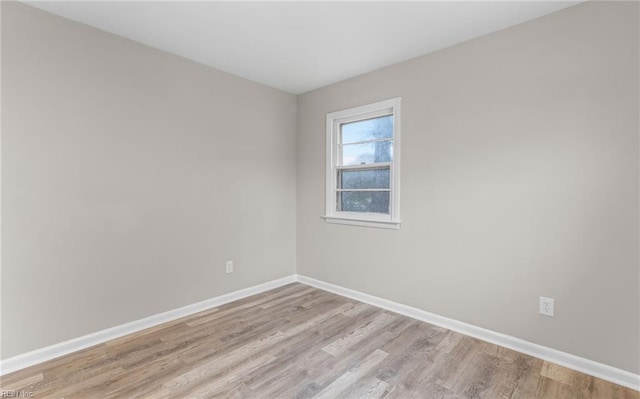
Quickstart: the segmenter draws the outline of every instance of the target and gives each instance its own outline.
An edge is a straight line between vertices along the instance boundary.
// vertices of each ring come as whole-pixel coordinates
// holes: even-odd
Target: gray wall
[[[298,273],[379,296],[638,373],[639,363],[640,310],[638,242],[638,105],[638,3],[586,3],[472,41],[299,96],[298,101],[297,185]],[[324,222],[325,113],[395,97],[402,96],[402,228],[398,231],[328,224]],[[537,315],[539,295],[556,298],[556,318]]]
[[[296,97],[19,4],[2,1],[2,359],[17,354],[291,274],[295,272],[295,159]],[[237,270],[228,276],[224,272],[224,260],[234,258]]]

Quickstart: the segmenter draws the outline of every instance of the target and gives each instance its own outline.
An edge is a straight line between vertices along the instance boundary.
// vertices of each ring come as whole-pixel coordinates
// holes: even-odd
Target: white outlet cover
[[[540,297],[539,300],[539,313],[546,316],[554,317],[554,300],[553,298],[545,297]]]
[[[226,273],[232,273],[233,271],[233,261],[229,260],[230,261],[226,261],[225,265],[225,269]]]

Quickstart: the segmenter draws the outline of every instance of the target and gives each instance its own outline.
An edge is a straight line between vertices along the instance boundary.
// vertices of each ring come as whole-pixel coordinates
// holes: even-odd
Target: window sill
[[[338,216],[322,216],[326,222],[330,223],[368,227],[390,229],[399,230],[401,222],[398,220],[386,220],[366,219],[354,218]]]

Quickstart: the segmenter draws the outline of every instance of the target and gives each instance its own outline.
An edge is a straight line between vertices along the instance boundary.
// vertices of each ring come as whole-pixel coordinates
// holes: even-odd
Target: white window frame
[[[326,195],[325,204],[326,208],[324,218],[327,222],[333,223],[392,229],[399,229],[401,223],[400,218],[400,176],[401,122],[400,111],[401,99],[400,97],[327,114],[326,125],[326,184],[325,191]],[[341,124],[393,114],[393,160],[387,164],[390,168],[390,214],[355,212],[345,212],[337,210],[337,191],[338,149],[340,130]],[[363,168],[383,165],[383,163],[362,165]],[[358,164],[352,168],[359,168]]]

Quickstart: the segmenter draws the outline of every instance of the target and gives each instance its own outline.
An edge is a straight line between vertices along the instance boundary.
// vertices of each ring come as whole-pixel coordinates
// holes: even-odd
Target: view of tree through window
[[[383,213],[387,215],[390,211],[390,163],[393,159],[393,115],[384,116],[340,125],[339,162],[337,170],[337,211]]]

